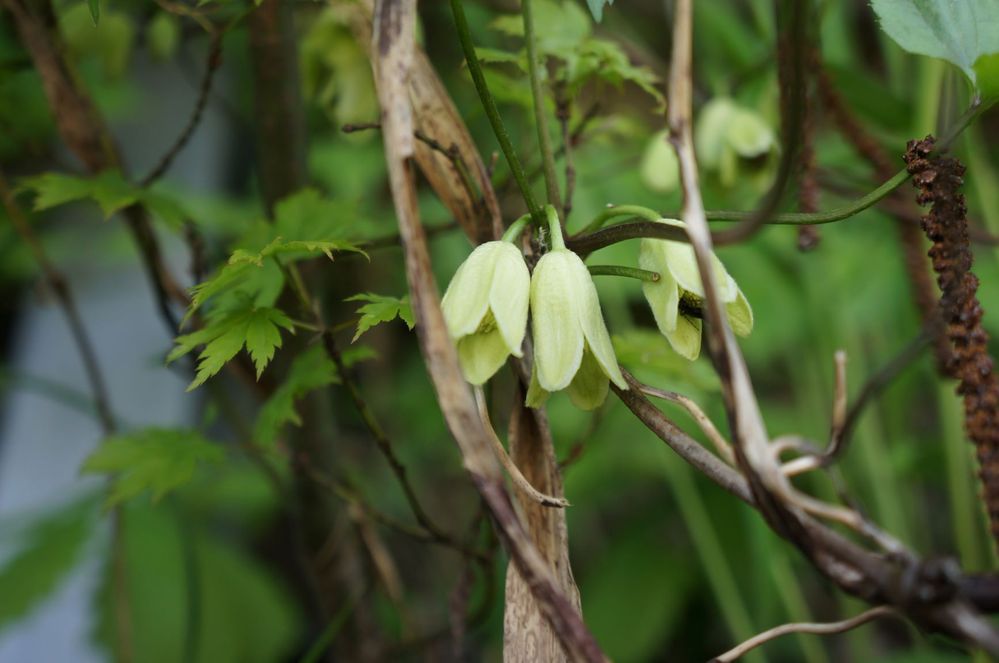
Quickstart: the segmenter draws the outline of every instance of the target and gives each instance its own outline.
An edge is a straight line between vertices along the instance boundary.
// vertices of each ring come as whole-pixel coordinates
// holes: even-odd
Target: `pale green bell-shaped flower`
[[[649,189],[658,193],[669,193],[677,189],[680,183],[679,172],[679,164],[674,150],[668,141],[668,130],[663,130],[654,134],[648,143],[642,157],[640,172],[642,181]]]
[[[715,97],[702,108],[695,127],[694,141],[697,160],[701,167],[717,173],[722,184],[729,186],[735,183],[738,173],[740,159],[753,159],[766,155],[777,146],[776,136],[760,115],[753,111],[740,106],[727,97]]]
[[[658,327],[677,353],[691,361],[699,355],[701,344],[702,322],[699,316],[704,299],[704,291],[693,248],[687,243],[658,239],[644,238],[640,243],[639,266],[643,269],[660,273],[660,279],[655,282],[643,282],[643,292],[651,308]],[[711,260],[719,293],[725,306],[729,323],[736,335],[747,336],[753,329],[753,314],[749,304],[741,290],[717,257],[712,253]],[[672,219],[660,219],[659,222],[683,228],[685,223]]]
[[[596,289],[589,271],[579,256],[565,248],[556,214],[552,206],[546,206],[554,247],[539,260],[532,275],[530,295],[534,349],[534,370],[527,400],[528,406],[539,407],[550,392],[566,389],[573,403],[582,409],[591,410],[602,404],[606,397],[610,380],[621,389],[629,389],[618,365],[609,334],[605,325]]]
[[[477,246],[454,275],[442,300],[442,307],[449,334],[456,343],[461,366],[466,379],[474,385],[482,385],[501,368],[509,355],[523,357],[521,348],[526,331],[531,279],[521,251],[510,241],[490,241]]]

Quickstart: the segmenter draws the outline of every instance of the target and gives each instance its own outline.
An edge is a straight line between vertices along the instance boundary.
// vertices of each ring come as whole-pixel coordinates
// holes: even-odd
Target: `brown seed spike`
[[[920,141],[910,141],[904,159],[918,192],[917,203],[932,206],[922,220],[922,227],[933,245],[929,253],[941,292],[940,306],[953,353],[943,370],[946,375],[959,381],[957,392],[963,397],[966,433],[975,445],[980,469],[979,473],[993,537],[999,546],[999,381],[994,371],[994,363],[987,350],[989,336],[980,323],[984,312],[976,296],[979,280],[971,271],[972,261],[964,196],[958,190],[963,182],[964,166],[954,158],[931,155],[934,139],[930,136]]]

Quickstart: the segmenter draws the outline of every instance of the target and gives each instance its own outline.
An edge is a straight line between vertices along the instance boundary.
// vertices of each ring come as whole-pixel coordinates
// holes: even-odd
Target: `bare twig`
[[[531,499],[544,506],[562,508],[570,506],[569,502],[564,498],[547,495],[536,489],[524,476],[516,465],[508,455],[491,422],[485,397],[481,387],[477,387],[474,391],[476,402],[481,420],[497,457],[515,485],[526,495]]]
[[[753,649],[782,636],[795,633],[800,634],[828,635],[841,633],[851,630],[876,619],[891,616],[899,616],[894,608],[887,606],[879,606],[870,609],[852,618],[836,622],[824,623],[792,623],[775,627],[757,635],[713,659],[713,663],[729,663],[738,659]]]
[[[679,404],[691,415],[704,433],[715,446],[720,456],[730,465],[734,466],[737,462],[732,448],[711,421],[694,401],[687,397],[677,393],[658,389],[644,384],[640,389],[644,394]]]
[[[110,436],[116,428],[106,384],[92,343],[84,325],[69,284],[61,272],[54,266],[15,199],[4,174],[0,170],[0,199],[15,230],[29,248],[34,258],[41,268],[47,283],[59,302],[65,316],[85,369],[85,373],[89,382],[97,415],[105,434]]]
[[[838,417],[834,415],[829,445],[822,455],[822,465],[827,465],[843,454],[848,444],[853,431],[865,407],[874,399],[908,366],[919,357],[932,340],[933,335],[925,328],[915,338],[903,347],[901,351],[867,379],[851,405]],[[839,394],[839,374],[840,368],[837,364],[837,394]]]
[[[209,47],[209,51],[204,73],[199,86],[197,99],[191,115],[187,123],[173,144],[162,157],[157,164],[140,182],[141,186],[148,187],[161,177],[168,171],[174,160],[185,147],[196,130],[202,118],[209,99],[215,74],[221,64],[221,47],[222,33],[213,29]]]

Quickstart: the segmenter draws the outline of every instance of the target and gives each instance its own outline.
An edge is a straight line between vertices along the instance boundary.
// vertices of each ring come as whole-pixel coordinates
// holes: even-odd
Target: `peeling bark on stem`
[[[448,335],[440,305],[439,294],[432,274],[425,233],[419,220],[413,164],[414,149],[412,112],[406,92],[414,45],[415,2],[411,0],[381,0],[375,5],[373,47],[375,76],[382,113],[383,136],[391,186],[405,257],[407,278],[422,353],[446,422],[461,451],[464,465],[476,487],[485,500],[495,521],[503,544],[569,657],[573,660],[604,661],[605,657],[583,622],[578,608],[562,589],[553,571],[532,541],[515,511],[476,408],[472,394],[460,371],[456,351]]]

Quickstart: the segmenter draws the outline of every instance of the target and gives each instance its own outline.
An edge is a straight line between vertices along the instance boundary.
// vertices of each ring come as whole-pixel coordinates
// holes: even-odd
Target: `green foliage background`
[[[273,226],[266,224],[253,172],[226,191],[195,195],[166,180],[142,191],[111,172],[90,179],[53,164],[58,139],[38,80],[5,15],[0,15],[0,156],[5,172],[20,174],[21,197],[49,254],[58,264],[135,261],[115,212],[136,201],[150,208],[165,236],[191,223],[205,238],[214,272],[194,293],[209,326],[180,339],[170,359],[190,373],[185,352],[200,352],[190,398],[205,403],[204,420],[161,430],[126,431],[99,447],[81,470],[114,474],[109,500],[121,504],[135,648],[140,661],[285,661],[306,657],[317,641],[355,638],[344,624],[357,605],[348,602],[329,630],[313,621],[284,526],[290,506],[251,457],[260,456],[283,478],[294,472],[287,441],[317,401],[331,416],[315,430],[325,437],[332,475],[353,487],[352,497],[331,493],[322,496],[340,514],[358,499],[402,522],[412,522],[403,493],[365,431],[329,359],[280,298],[288,277],[268,256],[321,274],[326,320],[335,328],[372,411],[377,414],[428,511],[451,532],[465,531],[478,505],[440,415],[417,349],[399,250],[394,247],[360,256],[358,245],[396,230],[378,132],[341,133],[340,124],[378,119],[368,61],[334,5],[303,3],[296,10],[302,83],[308,109],[310,188],[283,202]],[[861,609],[822,580],[751,511],[690,470],[613,399],[593,415],[579,412],[559,393],[548,405],[559,456],[579,455],[565,473],[572,561],[587,622],[614,661],[705,660],[764,628],[791,620],[836,619]],[[873,208],[823,229],[820,248],[800,253],[793,228],[771,226],[743,245],[718,251],[753,306],[757,325],[743,346],[771,434],[797,433],[822,441],[828,434],[834,350],[848,351],[850,394],[920,331],[893,220]],[[609,202],[676,210],[680,193],[652,190],[641,176],[643,154],[664,123],[661,108],[668,28],[661,3],[638,1],[603,7],[603,23],[593,24],[582,3],[538,3],[544,51],[571,82],[574,127],[592,105],[599,108],[574,155],[578,178],[570,229],[579,230]],[[864,415],[843,469],[843,479],[864,512],[923,554],[954,554],[970,570],[994,567],[956,397],[924,355]],[[896,156],[910,139],[947,125],[971,97],[963,76],[941,61],[907,54],[876,27],[875,14],[862,2],[815,2],[822,54],[836,85],[870,131]],[[149,94],[135,62],[151,57],[164,68],[205,51],[207,39],[194,25],[140,0],[102,0],[96,28],[95,2],[58,2],[60,25],[80,73],[108,118],[129,120]],[[103,559],[110,578],[110,516],[96,492],[51,513],[31,513],[1,524],[0,635],[39,608],[83,559]],[[727,96],[775,129],[778,123],[771,4],[760,0],[712,0],[695,3],[696,104]],[[462,571],[457,554],[378,525],[405,587],[401,605],[367,572],[363,606],[401,661],[446,651],[446,640],[423,651],[410,640],[448,624],[448,601]],[[656,331],[636,281],[602,278],[597,287],[621,362],[647,383],[689,395],[725,430],[719,386],[705,356],[691,364],[674,355]],[[528,169],[538,164],[514,6],[470,2],[467,8],[494,92]],[[748,661],[944,661],[964,658],[952,643],[886,622],[827,640],[786,637]],[[497,148],[466,74],[445,3],[421,4],[421,39],[485,155]],[[996,153],[999,119],[994,111],[968,130],[954,150],[969,166],[965,187],[972,220],[999,234]],[[823,179],[862,195],[876,184],[868,166],[820,115],[815,147]],[[750,209],[773,175],[774,155],[740,162],[733,182],[705,172],[705,202],[711,209]],[[245,26],[237,22],[221,42],[234,124],[252,123]],[[469,627],[468,653],[473,660],[499,660],[502,638],[502,587],[490,596],[477,576],[470,601],[490,600],[487,616]],[[3,293],[21,292],[40,275],[0,211],[0,271]],[[999,252],[977,245],[975,266],[988,329],[999,338]],[[253,405],[244,386],[218,371],[246,346],[260,378],[275,388],[268,401]],[[442,289],[471,247],[457,231],[433,241],[433,264]],[[96,641],[111,643],[110,582],[94,598]],[[114,227],[97,254],[75,252],[76,237],[102,222]],[[449,223],[448,213],[426,188],[420,210],[429,226]],[[601,263],[635,264],[637,241],[606,249]],[[240,394],[235,427],[215,400],[218,388]],[[522,212],[509,184],[499,187],[510,221]],[[666,406],[667,413],[697,438],[696,425],[680,409]],[[246,9],[238,3],[218,3],[213,10],[229,18]],[[5,375],[4,389],[32,389],[29,380]],[[817,495],[834,495],[831,482],[804,481]],[[73,204],[72,220],[58,220],[48,209]],[[822,209],[846,202],[826,188]],[[501,159],[493,180],[510,180]],[[500,554],[493,562],[501,579],[505,562]]]

